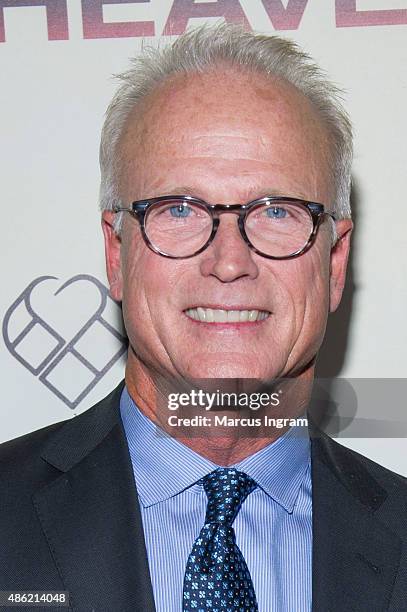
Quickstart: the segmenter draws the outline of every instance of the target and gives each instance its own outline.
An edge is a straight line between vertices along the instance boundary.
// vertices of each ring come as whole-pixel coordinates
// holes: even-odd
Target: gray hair
[[[118,147],[129,116],[139,102],[167,78],[182,73],[194,73],[207,71],[221,63],[249,71],[283,79],[296,87],[314,106],[327,130],[330,143],[329,164],[335,195],[332,211],[337,218],[351,218],[350,199],[352,152],[352,127],[348,116],[342,104],[342,92],[331,82],[313,60],[292,41],[276,36],[264,35],[246,31],[240,26],[224,24],[202,26],[186,32],[171,44],[155,47],[143,45],[141,54],[132,59],[130,69],[117,76],[121,83],[107,110],[101,138],[100,153],[101,180],[100,195],[100,209],[109,211],[116,206],[123,206],[119,195],[118,174],[119,158]],[[120,231],[123,212],[116,215],[115,230]]]

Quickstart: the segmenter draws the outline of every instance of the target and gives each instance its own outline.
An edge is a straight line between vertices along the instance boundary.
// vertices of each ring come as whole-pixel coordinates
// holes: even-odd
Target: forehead
[[[194,162],[204,164],[205,158],[211,163],[215,159],[218,166],[232,172],[234,164],[240,170],[255,171],[262,164],[280,165],[287,168],[295,166],[324,176],[327,170],[326,165],[328,141],[327,131],[316,110],[305,96],[289,83],[259,74],[252,74],[230,67],[219,67],[203,74],[178,75],[164,82],[145,98],[130,115],[124,130],[119,149],[122,171],[121,182],[128,183],[130,176],[139,176],[141,165],[156,164],[159,158],[161,172],[174,161],[190,157],[192,173]]]

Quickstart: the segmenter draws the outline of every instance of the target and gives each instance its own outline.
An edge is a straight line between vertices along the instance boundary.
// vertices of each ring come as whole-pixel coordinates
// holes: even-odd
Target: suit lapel
[[[400,539],[375,517],[374,513],[384,503],[387,493],[354,457],[350,460],[348,451],[324,435],[312,437],[313,527],[313,599],[312,612],[382,612],[388,609],[390,599],[400,560],[401,548]]]
[[[119,401],[123,384],[111,396],[79,417],[73,419],[60,429],[43,454],[43,458],[61,471],[61,475],[38,492],[33,499],[37,513],[65,587],[70,594],[71,605],[74,610],[109,610],[155,612],[140,512],[131,464],[119,414]]]

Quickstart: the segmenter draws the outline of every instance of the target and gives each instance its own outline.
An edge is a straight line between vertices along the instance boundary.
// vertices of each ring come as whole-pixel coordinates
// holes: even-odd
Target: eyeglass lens
[[[212,215],[204,206],[197,203],[175,200],[155,204],[148,210],[145,220],[145,230],[148,238],[154,247],[165,254],[176,257],[186,257],[194,254],[208,242],[212,232]],[[286,257],[295,253],[303,248],[310,238],[313,228],[312,216],[306,208],[298,204],[274,201],[269,203],[255,205],[247,214],[245,221],[245,229],[247,237],[253,246],[259,251],[267,255],[278,257]]]

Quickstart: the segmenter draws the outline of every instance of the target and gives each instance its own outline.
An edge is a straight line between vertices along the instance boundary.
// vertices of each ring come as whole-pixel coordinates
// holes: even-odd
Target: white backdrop
[[[177,35],[187,26],[224,17],[231,22],[246,19],[248,27],[269,33],[276,31],[299,42],[346,91],[346,104],[355,125],[356,151],[354,168],[356,227],[350,276],[342,309],[330,321],[328,342],[319,362],[321,374],[373,378],[406,378],[407,242],[406,144],[407,140],[407,0],[200,0],[103,1],[99,0],[0,0],[0,105],[3,287],[1,309],[4,339],[1,345],[2,399],[0,411],[0,442],[82,412],[103,396],[122,378],[124,359],[116,306],[107,295],[98,206],[98,142],[104,112],[116,86],[110,76],[128,67],[127,58],[139,51],[141,36]],[[405,438],[370,439],[366,438],[340,440],[392,469],[407,474]],[[403,401],[388,394],[382,413],[391,419],[394,404]]]

